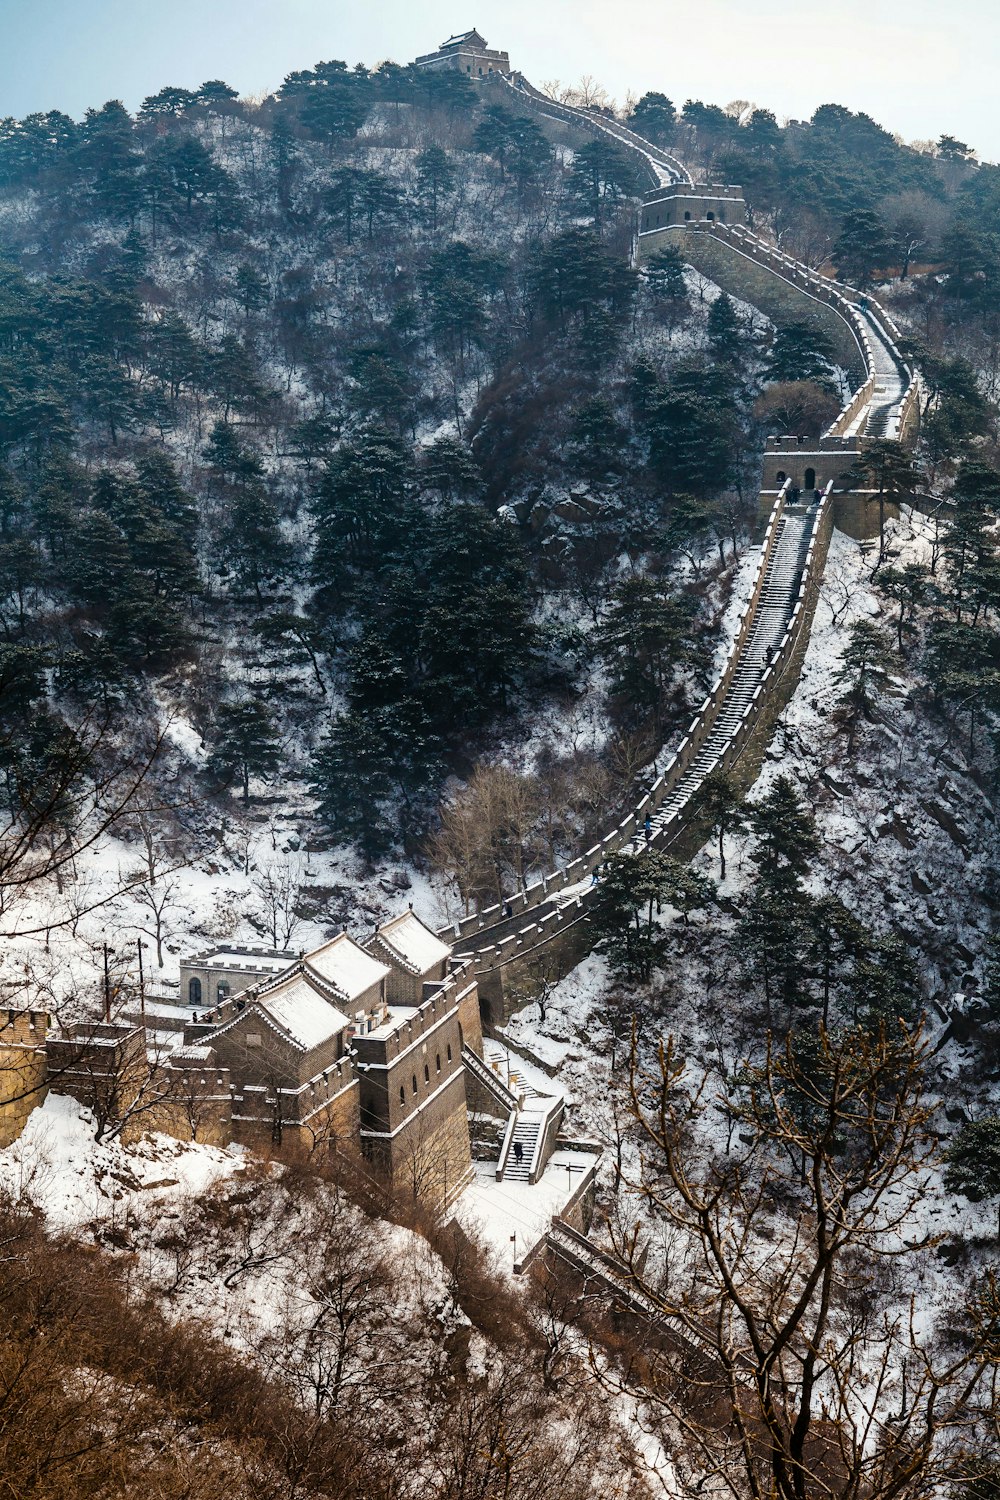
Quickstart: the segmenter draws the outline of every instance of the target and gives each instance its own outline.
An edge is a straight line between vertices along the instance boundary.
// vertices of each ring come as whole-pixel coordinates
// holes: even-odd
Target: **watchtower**
[[[494,73],[509,74],[511,70],[508,52],[488,48],[485,38],[476,30],[472,30],[450,37],[434,52],[420,56],[415,61],[415,67],[433,69],[448,68],[457,70],[472,78],[484,78]]]

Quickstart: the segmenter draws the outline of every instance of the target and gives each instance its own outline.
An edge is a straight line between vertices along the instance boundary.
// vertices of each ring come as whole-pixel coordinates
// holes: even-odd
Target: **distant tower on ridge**
[[[488,48],[486,41],[476,29],[467,32],[453,36],[443,43],[435,52],[420,56],[415,61],[415,66],[423,68],[451,68],[462,72],[473,79],[485,77],[493,73],[510,74],[509,53]]]

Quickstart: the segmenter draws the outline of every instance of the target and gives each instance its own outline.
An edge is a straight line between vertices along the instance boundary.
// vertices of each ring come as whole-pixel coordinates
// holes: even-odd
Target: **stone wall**
[[[817,439],[786,437],[768,438],[764,457],[759,506],[760,517],[765,520],[770,514],[777,497],[785,483],[804,491],[825,490],[829,484],[844,485],[859,456],[862,442],[857,438],[827,437]]]
[[[477,982],[474,975],[471,975],[458,997],[458,1015],[460,1030],[460,1042],[479,1056],[483,1056],[483,1038],[481,1009]]]
[[[831,305],[792,283],[730,242],[713,234],[681,227],[671,227],[639,236],[639,263],[664,244],[676,245],[683,258],[728,293],[759,308],[779,327],[795,322],[804,322],[816,328],[830,340],[837,363],[848,371],[853,381],[860,384],[867,375],[858,341],[851,327]]]
[[[724,224],[744,224],[746,215],[746,208],[741,188],[733,185],[700,185],[678,184],[670,188],[647,193],[640,211],[639,224],[640,236],[671,226],[684,227],[688,222],[713,221]]]
[[[460,1066],[444,1084],[421,1102],[400,1127],[390,1132],[361,1128],[361,1145],[365,1156],[402,1193],[428,1202],[449,1203],[472,1176],[471,1155],[464,1069]]]
[[[193,1141],[219,1147],[226,1147],[233,1139],[230,1076],[209,1060],[177,1057],[152,1070],[150,1078],[150,1090],[154,1101],[136,1115],[131,1131],[123,1131],[123,1139],[128,1140],[146,1131],[159,1131],[181,1141]]]
[[[514,930],[473,952],[486,1022],[501,1026],[511,1013],[537,994],[541,984],[564,976],[591,949],[592,937],[588,916],[591,887],[587,888],[561,908],[549,908],[534,921],[522,918]],[[798,593],[789,623],[771,665],[757,689],[719,763],[726,769],[740,763],[740,774],[755,780],[756,766],[751,745],[766,744],[773,722],[793,689],[802,652],[806,644],[833,522],[832,497],[827,493],[816,516]],[[725,668],[667,769],[636,811],[599,845],[558,873],[577,880],[629,841],[641,824],[645,808],[658,808],[711,732],[718,709],[738,664],[740,649],[752,626],[770,554],[775,546],[787,491],[783,491],[772,509],[755,585]],[[705,832],[692,824],[684,807],[655,831],[652,845],[686,858],[704,842]],[[556,878],[538,883],[540,889],[559,889]],[[533,887],[522,898],[529,901]]]
[[[263,948],[258,950],[247,949],[239,955],[243,962],[218,964],[210,962],[215,955],[208,953],[181,961],[179,995],[181,1004],[190,1004],[193,1012],[213,1010],[227,998],[249,987],[272,980],[280,970],[264,960],[283,960],[285,967],[295,962],[296,954]],[[201,1000],[194,1002],[190,1001],[190,982],[194,978],[201,985]],[[220,998],[218,991],[220,983],[224,986],[224,995]]]
[[[32,1110],[43,1102],[47,1091],[47,1065],[45,1043],[49,1022],[48,1013],[30,1010],[8,1010],[0,1013],[0,1086],[0,1148],[10,1145],[21,1133]]]

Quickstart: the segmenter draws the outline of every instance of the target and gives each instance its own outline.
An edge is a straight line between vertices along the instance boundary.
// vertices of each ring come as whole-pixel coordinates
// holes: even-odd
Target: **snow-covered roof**
[[[380,927],[371,941],[379,943],[387,949],[403,968],[416,975],[426,974],[450,956],[451,948],[420,920],[410,908]]]
[[[486,40],[477,30],[473,29],[463,33],[454,35],[440,45],[440,50],[466,43],[477,42],[483,47],[487,46]]]
[[[351,1002],[366,991],[379,984],[390,972],[388,966],[374,958],[362,948],[345,932],[305,956],[303,960],[304,967],[345,1001]]]
[[[300,1047],[307,1051],[319,1046],[344,1030],[349,1025],[347,1017],[321,996],[305,973],[297,972],[258,996],[253,1008],[258,1010]]]

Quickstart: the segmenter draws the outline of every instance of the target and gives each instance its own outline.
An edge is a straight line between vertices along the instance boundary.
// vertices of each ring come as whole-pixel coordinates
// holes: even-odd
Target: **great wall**
[[[486,1021],[499,1024],[544,981],[564,975],[592,946],[589,915],[597,888],[596,873],[610,856],[649,847],[690,858],[705,837],[692,814],[693,799],[709,770],[728,769],[745,788],[755,780],[772,727],[794,690],[809,636],[832,530],[837,526],[856,536],[871,535],[873,500],[851,475],[867,441],[879,437],[910,445],[915,441],[920,415],[920,379],[898,351],[899,330],[882,307],[853,288],[833,281],[765,241],[746,226],[742,188],[698,182],[678,159],[603,112],[556,102],[511,69],[504,53],[476,53],[477,33],[456,64],[472,76],[478,56],[478,82],[508,108],[526,111],[551,135],[571,142],[582,134],[608,138],[629,154],[645,187],[632,252],[637,267],[658,245],[676,243],[684,260],[725,291],[760,310],[776,325],[806,321],[824,330],[855,389],[819,440],[783,435],[767,439],[758,509],[764,534],[756,578],[727,660],[682,741],[635,809],[581,856],[541,877],[504,902],[454,922],[438,934],[474,965]],[[456,65],[446,46],[422,61],[429,65]]]

